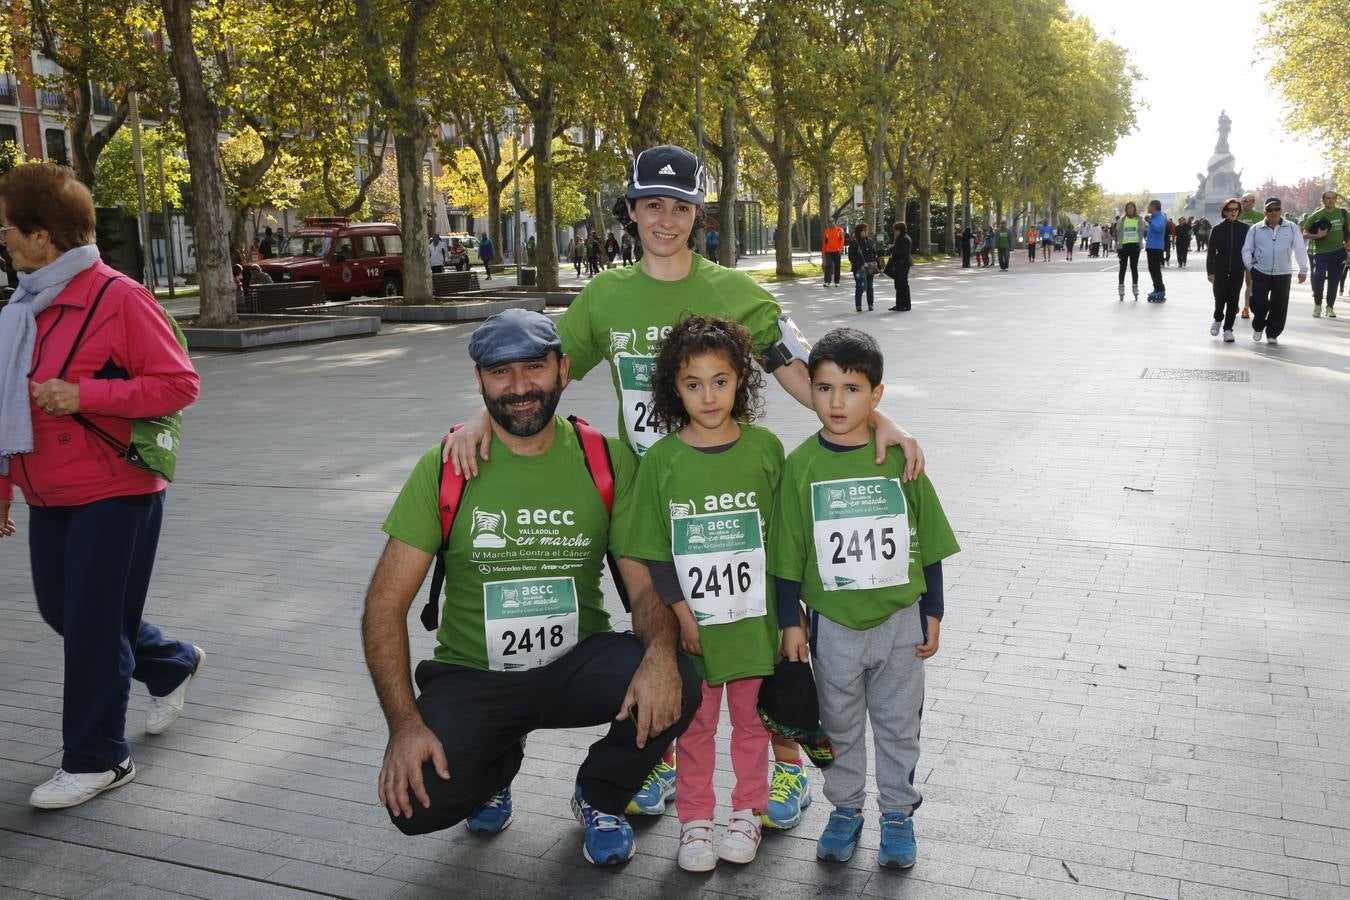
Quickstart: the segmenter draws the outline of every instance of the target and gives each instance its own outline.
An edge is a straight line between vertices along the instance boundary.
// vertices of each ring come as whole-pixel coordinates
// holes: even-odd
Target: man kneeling
[[[599,582],[607,553],[626,532],[637,460],[615,440],[593,436],[608,443],[609,472],[596,473],[595,453],[586,455],[578,425],[554,416],[569,369],[555,326],[542,314],[511,310],[487,320],[472,336],[469,349],[493,431],[490,459],[480,462],[479,475],[464,485],[446,538],[443,534],[441,479],[454,479],[452,469],[442,470],[440,445],[427,450],[416,465],[383,525],[389,539],[371,581],[362,622],[365,657],[387,721],[389,738],[379,782],[379,797],[397,828],[409,835],[445,829],[465,819],[477,833],[498,833],[511,822],[510,784],[522,763],[524,738],[533,729],[611,725],[606,735],[594,743],[578,772],[571,807],[585,829],[583,856],[595,865],[618,865],[634,856],[633,833],[622,812],[662,754],[693,717],[701,696],[698,676],[688,660],[677,656],[678,622],[655,593],[645,566],[627,559],[619,567],[632,604],[633,635],[612,633]],[[443,558],[446,581],[434,658],[417,664],[419,695],[415,700],[409,675],[408,611],[437,553]],[[598,486],[608,473],[613,479],[612,498]]]

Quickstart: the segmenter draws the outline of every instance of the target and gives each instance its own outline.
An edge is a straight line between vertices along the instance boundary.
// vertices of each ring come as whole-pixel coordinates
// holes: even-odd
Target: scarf
[[[0,475],[9,475],[9,457],[34,451],[34,441],[30,402],[29,371],[32,364],[37,333],[36,317],[46,310],[76,276],[93,266],[99,259],[98,247],[91,244],[72,248],[47,265],[31,273],[19,273],[19,284],[6,307],[0,310]]]

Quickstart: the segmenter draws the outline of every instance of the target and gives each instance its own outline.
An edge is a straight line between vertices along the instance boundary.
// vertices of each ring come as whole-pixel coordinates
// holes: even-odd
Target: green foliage
[[[142,130],[142,150],[147,206],[151,212],[161,211],[163,200],[160,194],[156,153],[163,153],[166,197],[171,208],[181,209],[190,174],[181,131],[175,125]],[[132,135],[129,129],[121,129],[110,141],[98,160],[93,194],[98,206],[117,206],[134,212],[139,208],[134,171]]]
[[[1350,53],[1350,33],[1346,29],[1348,9],[1345,0],[1276,0],[1263,15],[1264,31],[1259,45],[1268,53],[1271,76],[1278,86],[1290,109],[1288,125],[1310,137],[1327,155],[1327,161],[1338,182],[1345,183],[1350,179],[1350,135],[1343,125],[1350,113],[1350,95],[1345,91],[1343,80],[1335,75],[1338,63]]]
[[[9,141],[0,143],[0,176],[6,173],[12,168],[25,162],[23,151],[17,143]]]

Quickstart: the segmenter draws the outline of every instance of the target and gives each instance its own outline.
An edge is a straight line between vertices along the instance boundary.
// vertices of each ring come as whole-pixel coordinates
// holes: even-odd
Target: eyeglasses
[[[1223,209],[1223,213],[1234,212],[1240,212],[1241,210],[1240,206],[1228,206]]]
[[[1265,212],[1278,212],[1282,211],[1282,206],[1269,206],[1265,208]]]

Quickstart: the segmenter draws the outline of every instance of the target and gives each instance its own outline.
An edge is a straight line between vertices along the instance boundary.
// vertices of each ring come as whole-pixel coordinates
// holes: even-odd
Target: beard
[[[548,391],[538,390],[521,394],[505,394],[492,398],[484,392],[483,399],[489,416],[510,434],[520,437],[530,437],[542,431],[554,416],[563,390],[560,377],[554,387]],[[509,409],[511,403],[538,402],[538,408],[532,411],[516,412]]]

